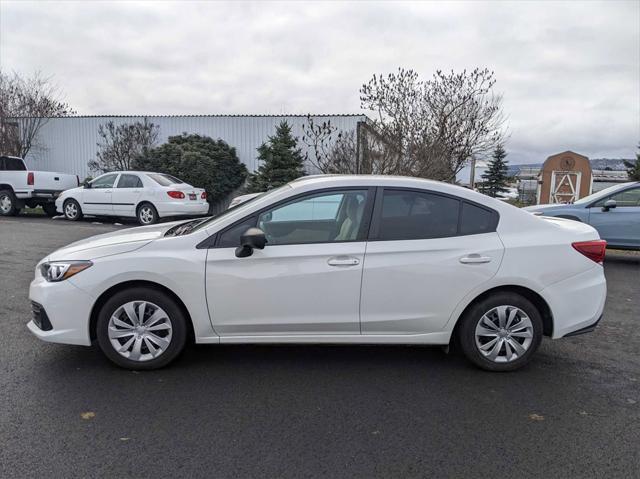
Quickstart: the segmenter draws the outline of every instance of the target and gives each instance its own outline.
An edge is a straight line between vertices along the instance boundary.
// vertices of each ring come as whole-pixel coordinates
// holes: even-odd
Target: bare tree
[[[330,119],[321,123],[317,123],[309,113],[307,116],[307,124],[302,126],[303,131],[302,142],[312,151],[311,156],[308,151],[305,155],[305,160],[322,173],[328,173],[331,168],[331,163],[330,156],[332,149],[334,136],[336,136],[337,128],[331,124]]]
[[[71,115],[75,113],[66,102],[62,101],[60,90],[52,82],[50,77],[44,77],[39,71],[30,77],[24,77],[15,72],[11,74],[0,71],[0,153],[8,155],[23,157],[37,145],[37,136],[42,127],[52,118]]]
[[[99,126],[98,131],[101,140],[98,144],[97,158],[88,162],[89,169],[96,172],[120,171],[131,170],[134,160],[156,145],[159,133],[159,126],[149,122],[145,118],[143,122],[127,123],[117,125],[112,120]]]
[[[397,74],[389,74],[386,78],[376,75],[360,89],[361,106],[376,113],[372,127],[385,151],[383,155],[385,173],[390,173],[431,178],[446,181],[455,181],[455,176],[470,158],[487,156],[504,138],[501,98],[491,92],[495,82],[493,73],[486,69],[476,69],[471,72],[451,73],[436,72],[430,80],[422,81],[415,71],[400,68]]]

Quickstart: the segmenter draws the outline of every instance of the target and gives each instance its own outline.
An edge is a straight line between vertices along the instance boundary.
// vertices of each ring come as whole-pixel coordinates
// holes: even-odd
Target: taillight
[[[605,256],[606,248],[606,244],[607,244],[605,240],[595,240],[591,241],[576,242],[572,243],[572,247],[585,256],[590,259],[597,263],[602,264],[604,260]]]
[[[27,185],[33,186],[34,184],[34,173],[32,172],[28,172],[27,179]]]
[[[203,200],[206,200],[207,198],[207,194],[206,192],[202,192],[201,196],[199,197]]]
[[[171,197],[175,199],[183,199],[185,198],[185,194],[183,192],[179,191],[168,191],[167,194]]]

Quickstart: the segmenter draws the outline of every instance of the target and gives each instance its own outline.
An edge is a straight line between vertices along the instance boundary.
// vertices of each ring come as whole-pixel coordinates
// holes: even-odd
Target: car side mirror
[[[248,229],[241,235],[240,242],[241,245],[235,250],[236,257],[241,258],[252,256],[254,249],[264,249],[267,242],[265,234],[261,229],[253,227]]]
[[[605,212],[617,207],[617,203],[616,200],[610,199],[603,204],[602,211]]]
[[[84,182],[83,188],[87,189],[91,189],[92,187],[90,182],[86,182],[85,184]]]

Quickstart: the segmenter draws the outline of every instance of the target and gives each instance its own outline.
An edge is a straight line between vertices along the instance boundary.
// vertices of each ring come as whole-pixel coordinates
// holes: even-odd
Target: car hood
[[[523,210],[531,212],[546,212],[569,207],[572,205],[562,204],[544,204],[542,205],[535,205],[522,208]]]
[[[110,233],[95,236],[72,243],[52,253],[46,260],[50,261],[73,260],[89,260],[111,255],[125,253],[138,249],[155,240],[162,237],[167,230],[182,221],[142,227],[130,228]]]

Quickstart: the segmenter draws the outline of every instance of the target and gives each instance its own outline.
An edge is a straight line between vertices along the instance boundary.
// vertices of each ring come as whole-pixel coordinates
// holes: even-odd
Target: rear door
[[[465,200],[424,190],[385,189],[377,194],[370,239],[367,245],[361,295],[361,318],[362,334],[416,334],[437,332],[443,329],[456,305],[471,291],[494,276],[497,272],[503,255],[503,246],[496,232],[498,217],[497,212]]]
[[[138,175],[129,173],[121,173],[112,194],[113,213],[118,216],[127,216],[131,217],[136,215],[135,209],[140,199],[143,189],[143,185],[141,180]]]
[[[640,248],[640,186],[636,186],[614,194],[598,201],[589,208],[589,222],[610,245],[633,248]],[[616,207],[607,210],[603,210],[604,203],[611,199],[616,200]]]
[[[82,190],[82,211],[87,214],[102,215],[113,215],[113,211],[112,197],[113,187],[118,177],[118,173],[111,173],[100,176],[91,182],[91,187]]]

